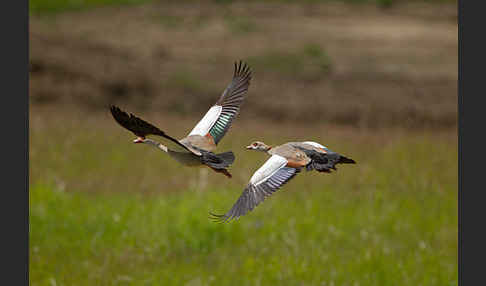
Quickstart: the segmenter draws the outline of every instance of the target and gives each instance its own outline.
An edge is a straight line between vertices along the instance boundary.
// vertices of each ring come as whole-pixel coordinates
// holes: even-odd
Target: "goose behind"
[[[241,61],[234,64],[234,71],[232,80],[223,92],[219,99],[209,110],[186,137],[178,140],[168,135],[163,131],[154,125],[130,113],[123,111],[118,107],[113,105],[110,108],[111,113],[116,122],[137,136],[133,141],[135,143],[144,143],[155,147],[167,153],[173,158],[180,163],[187,166],[206,166],[230,178],[232,177],[227,168],[236,160],[232,151],[217,154],[213,152],[230,127],[232,122],[238,114],[250,84],[251,76],[251,71],[248,65]],[[145,138],[150,135],[160,136],[162,143],[148,138]]]

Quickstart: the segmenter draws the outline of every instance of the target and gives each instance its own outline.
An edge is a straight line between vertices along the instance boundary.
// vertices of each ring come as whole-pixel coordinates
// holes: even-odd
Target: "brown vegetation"
[[[455,127],[457,120],[457,33],[456,6],[450,5],[402,4],[385,10],[370,5],[318,4],[297,5],[277,3],[235,3],[226,5],[182,3],[159,3],[140,6],[110,7],[81,12],[65,13],[49,18],[32,17],[30,23],[30,104],[36,106],[50,104],[73,104],[84,110],[100,110],[113,103],[125,106],[130,110],[198,117],[213,104],[230,79],[234,60],[247,60],[254,69],[254,77],[243,112],[245,118],[263,118],[267,120],[321,122],[342,125],[372,127],[395,126],[416,128],[429,127]]]

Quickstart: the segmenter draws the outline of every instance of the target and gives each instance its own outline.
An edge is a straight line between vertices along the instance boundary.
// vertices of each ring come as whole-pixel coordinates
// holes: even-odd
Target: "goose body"
[[[213,152],[216,148],[218,143],[222,139],[229,129],[233,120],[238,114],[251,80],[251,71],[248,66],[240,61],[239,63],[235,63],[233,78],[231,82],[223,92],[219,99],[196,125],[187,136],[179,140],[171,137],[152,124],[132,114],[129,114],[117,107],[112,105],[110,109],[113,118],[123,127],[134,133],[137,137],[133,142],[151,145],[167,153],[173,158],[180,163],[187,166],[207,166],[215,171],[223,174],[228,177],[232,177],[226,168],[232,164],[235,158],[232,151],[216,154]],[[149,135],[153,135],[160,136],[163,141],[159,142],[145,137]]]
[[[230,210],[224,214],[211,214],[217,221],[226,222],[236,219],[248,213],[265,199],[289,181],[304,168],[308,171],[317,170],[315,171],[329,173],[333,170],[337,170],[335,165],[343,163],[355,164],[355,161],[330,150],[326,147],[318,143],[310,141],[298,142],[289,142],[279,146],[273,147],[269,146],[262,142],[257,141],[246,147],[247,149],[261,151],[267,153],[271,157],[253,174],[243,192]]]

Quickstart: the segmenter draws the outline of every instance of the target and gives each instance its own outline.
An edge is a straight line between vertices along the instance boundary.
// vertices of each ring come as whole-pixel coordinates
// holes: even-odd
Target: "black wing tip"
[[[110,111],[114,118],[116,119],[120,117],[121,116],[130,117],[134,117],[134,115],[130,113],[130,115],[126,112],[122,110],[117,106],[113,105],[110,105]]]
[[[110,110],[118,111],[120,112],[124,112],[121,108],[116,105],[112,104],[109,105]]]
[[[110,105],[110,111],[114,119],[121,125],[126,128],[123,123],[128,119],[129,115],[118,107],[114,105]]]
[[[112,114],[120,112],[121,110],[120,108],[116,106],[111,104],[110,106],[109,104],[109,108]]]
[[[239,77],[237,76],[244,77],[248,77],[248,79],[252,79],[251,78],[252,71],[250,67],[245,61],[239,60],[240,61],[235,61],[235,66],[234,77]]]
[[[118,107],[114,105],[110,105],[110,110],[112,115],[116,122],[117,122],[123,127],[138,136],[144,137],[151,134],[161,136],[168,138],[166,134],[157,127],[146,121],[138,117],[131,113],[128,113],[122,110]]]

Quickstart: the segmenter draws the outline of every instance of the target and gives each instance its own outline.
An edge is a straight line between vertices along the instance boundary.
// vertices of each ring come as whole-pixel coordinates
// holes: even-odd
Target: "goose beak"
[[[137,137],[134,141],[133,139],[133,143],[143,143],[143,142],[145,138],[141,137]]]
[[[250,145],[245,147],[247,148],[245,149],[252,149],[254,148]]]

